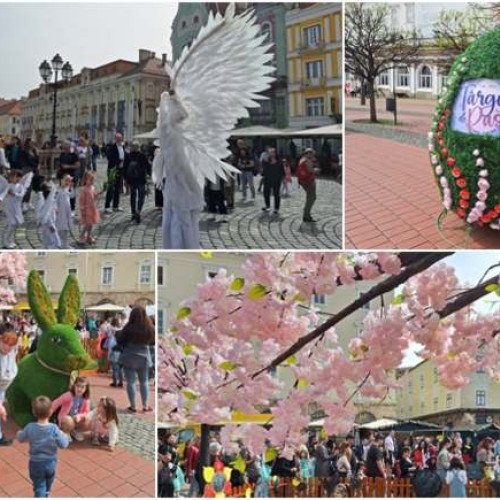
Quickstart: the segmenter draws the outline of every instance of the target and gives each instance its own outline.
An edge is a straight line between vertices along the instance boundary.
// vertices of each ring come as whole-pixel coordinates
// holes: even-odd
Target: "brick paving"
[[[371,135],[348,132],[346,136],[346,248],[379,249],[412,249],[416,248],[439,249],[462,247],[466,244],[465,223],[456,214],[450,213],[443,223],[443,236],[437,229],[437,219],[442,209],[438,190],[429,161],[428,150]],[[486,228],[475,228],[471,234],[468,248],[500,248],[500,232]]]
[[[147,414],[125,415],[124,410],[128,405],[125,389],[109,387],[110,379],[104,375],[90,376],[92,400],[97,401],[100,396],[107,395],[115,399],[119,409],[120,427],[120,443],[112,454],[103,448],[93,447],[88,440],[82,443],[73,442],[68,449],[59,451],[57,474],[51,496],[56,497],[155,497],[155,465],[154,461],[155,443],[154,413]],[[33,495],[28,473],[28,445],[15,442],[12,447],[0,448],[0,497],[29,497]],[[19,428],[10,420],[5,427],[5,434],[10,437],[14,435]],[[151,394],[151,403],[154,403],[154,390]]]
[[[236,208],[228,217],[229,224],[210,223],[208,213],[202,213],[200,223],[201,241],[202,247],[207,249],[266,248],[340,248],[342,244],[342,186],[330,180],[318,180],[317,201],[313,209],[313,215],[318,221],[313,224],[302,224],[302,211],[306,195],[294,180],[291,197],[282,199],[280,216],[263,215],[262,209],[263,203],[262,194],[258,195],[256,204],[241,202],[241,193],[236,193]],[[130,221],[130,196],[122,196],[120,206],[124,211],[111,214],[102,214],[102,220],[93,232],[98,238],[98,243],[91,248],[104,249],[147,249],[162,248],[162,233],[161,229],[162,211],[154,207],[154,196],[147,196],[140,226]],[[41,234],[36,225],[34,210],[25,214],[25,225],[16,231],[16,244],[23,249],[42,249]],[[107,165],[101,160],[98,165],[98,186],[102,185]],[[76,223],[70,243],[76,248],[85,249],[90,247],[77,245],[78,227]],[[0,235],[5,231],[5,216],[0,212]],[[100,199],[101,209],[104,205],[104,196]]]

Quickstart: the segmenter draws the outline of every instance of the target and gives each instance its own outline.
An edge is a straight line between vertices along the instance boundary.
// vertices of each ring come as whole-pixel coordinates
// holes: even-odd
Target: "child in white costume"
[[[68,239],[72,229],[73,225],[70,202],[72,178],[70,175],[64,175],[61,180],[61,185],[56,195],[56,204],[57,208],[56,215],[56,226],[59,236],[61,245],[60,248],[65,249],[69,249]]]
[[[22,207],[22,201],[25,194],[31,183],[34,174],[31,172],[23,176],[20,171],[14,170],[9,172],[8,176],[8,180],[0,176],[0,199],[4,204],[4,210],[7,220],[7,227],[4,238],[4,247],[8,249],[16,248],[14,241],[14,236],[16,228],[22,225],[24,222]]]
[[[42,190],[44,198],[44,203],[37,215],[37,223],[41,226],[42,236],[43,248],[48,249],[56,249],[61,247],[61,243],[56,225],[56,212],[57,208],[56,201],[56,186],[49,187],[48,185],[43,185]]]

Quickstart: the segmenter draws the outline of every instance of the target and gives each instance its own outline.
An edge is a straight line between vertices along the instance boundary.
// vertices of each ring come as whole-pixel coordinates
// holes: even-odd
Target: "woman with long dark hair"
[[[155,333],[153,325],[142,306],[135,306],[132,310],[130,314],[129,320],[121,332],[117,333],[116,338],[117,342],[123,349],[120,359],[120,364],[123,366],[126,380],[126,387],[130,405],[128,410],[134,413],[137,411],[135,402],[136,396],[135,384],[138,377],[141,398],[143,407],[143,412],[150,412],[154,410],[149,405],[149,397],[148,374],[149,370],[153,365],[153,360],[149,346],[154,345],[155,339]]]

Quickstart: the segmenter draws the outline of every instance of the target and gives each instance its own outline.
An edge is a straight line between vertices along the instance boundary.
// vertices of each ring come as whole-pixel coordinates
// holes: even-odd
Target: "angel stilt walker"
[[[68,249],[69,247],[68,239],[73,227],[73,221],[71,212],[70,193],[72,181],[72,177],[67,174],[62,177],[60,183],[60,187],[56,195],[56,202],[57,206],[56,217],[56,226],[60,240],[62,249]]]
[[[153,180],[158,187],[163,186],[164,201],[163,216],[163,248],[170,249],[199,248],[199,219],[203,204],[203,187],[206,179],[215,183],[220,178],[227,180],[228,176],[238,172],[235,168],[221,160],[230,154],[227,141],[238,120],[249,115],[247,108],[255,108],[260,106],[257,100],[266,98],[258,93],[266,90],[274,79],[270,75],[275,69],[268,64],[274,57],[268,52],[271,45],[264,45],[265,37],[259,34],[260,28],[255,22],[253,11],[248,11],[236,17],[234,13],[234,4],[230,3],[224,16],[211,14],[207,22],[189,48],[185,48],[182,55],[173,68],[166,68],[171,78],[170,90],[162,94],[160,103],[157,130],[160,142],[160,153],[156,155],[153,165]]]
[[[15,229],[24,223],[22,207],[22,201],[25,194],[31,183],[34,174],[31,172],[23,176],[22,172],[15,170],[11,170],[8,174],[8,180],[0,176],[0,201],[4,201],[4,210],[7,221],[7,228],[4,237],[4,248],[9,249],[17,248],[14,242]]]

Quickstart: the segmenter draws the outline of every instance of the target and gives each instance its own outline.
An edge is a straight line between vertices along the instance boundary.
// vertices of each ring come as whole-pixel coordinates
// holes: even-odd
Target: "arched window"
[[[261,24],[261,33],[264,37],[265,35],[265,41],[268,42],[272,42],[272,33],[271,24],[266,22]]]
[[[419,88],[426,89],[432,89],[432,73],[431,69],[427,66],[422,66],[419,73]]]
[[[399,67],[397,70],[397,86],[400,87],[409,87],[409,68],[405,66],[406,67]]]

